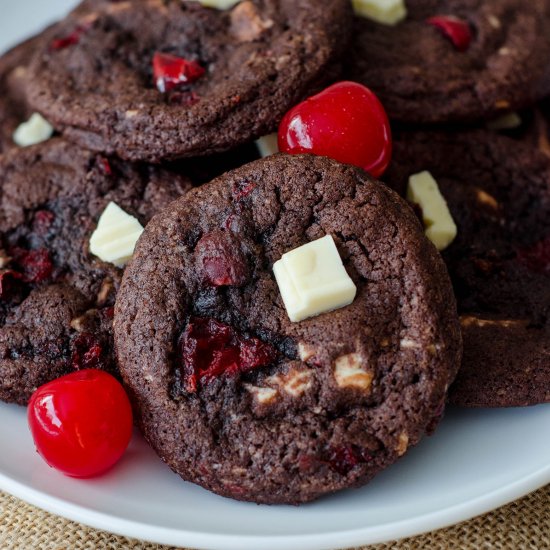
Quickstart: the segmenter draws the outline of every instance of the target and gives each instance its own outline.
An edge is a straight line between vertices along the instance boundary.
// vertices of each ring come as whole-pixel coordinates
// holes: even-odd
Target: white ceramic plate
[[[256,506],[223,499],[182,481],[160,462],[139,436],[135,436],[128,453],[113,470],[101,478],[86,481],[67,478],[48,468],[35,452],[26,424],[25,409],[0,403],[0,488],[49,511],[106,531],[166,544],[218,550],[275,550],[279,549],[318,550],[379,542],[425,532],[464,520],[504,504],[550,482],[550,405],[524,409],[465,411],[451,410],[435,437],[426,440],[368,486],[359,490],[346,492],[301,508]],[[0,52],[69,10],[74,2],[67,0],[0,0]]]

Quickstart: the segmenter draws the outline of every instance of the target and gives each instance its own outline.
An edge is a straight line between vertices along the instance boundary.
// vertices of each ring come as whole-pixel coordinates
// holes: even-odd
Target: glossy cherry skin
[[[133,423],[130,402],[121,384],[111,375],[103,371],[95,369],[86,369],[72,373],[44,385],[37,389],[31,397],[28,408],[28,423],[38,452],[50,466],[69,476],[83,478],[95,476],[109,469],[121,458],[131,439]]]
[[[385,172],[391,160],[392,148],[391,130],[387,115],[381,103],[371,90],[357,83],[344,81],[331,86],[294,107],[285,116],[280,124],[278,136],[279,151],[292,154],[309,153],[330,157],[341,162],[356,165],[366,170],[374,177],[378,178]]]

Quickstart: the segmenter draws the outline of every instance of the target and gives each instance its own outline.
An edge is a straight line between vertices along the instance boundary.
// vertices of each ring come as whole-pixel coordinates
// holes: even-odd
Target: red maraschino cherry
[[[121,384],[112,376],[104,371],[93,369],[87,369],[74,372],[42,386],[31,396],[28,408],[28,422],[38,452],[50,466],[69,476],[78,477],[90,477],[102,473],[114,465],[121,457],[128,445],[132,432],[132,412],[129,400]]]
[[[435,27],[443,33],[452,43],[457,51],[462,52],[466,51],[469,47],[473,38],[472,31],[468,23],[463,20],[453,16],[437,15],[426,20],[427,23]]]
[[[205,74],[206,70],[196,62],[187,60],[170,54],[159,52],[155,52],[153,60],[153,70],[155,83],[159,91],[163,93],[170,91],[182,85],[192,83]]]
[[[309,153],[330,157],[341,162],[356,165],[366,170],[374,177],[378,178],[384,173],[390,163],[392,151],[391,131],[387,115],[381,103],[371,90],[357,83],[345,81],[332,85],[323,91],[292,108],[285,116],[280,124],[278,136],[279,151],[292,154]]]

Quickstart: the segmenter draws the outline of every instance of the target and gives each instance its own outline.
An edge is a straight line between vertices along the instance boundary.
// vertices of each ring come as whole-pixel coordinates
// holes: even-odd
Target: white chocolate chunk
[[[354,387],[366,392],[370,390],[373,378],[373,374],[364,370],[362,363],[361,356],[355,352],[338,358],[335,362],[334,369],[334,375],[338,386],[343,387]]]
[[[403,432],[399,435],[398,442],[396,449],[398,456],[400,456],[404,455],[408,448],[409,442],[409,437],[407,433]]]
[[[488,122],[486,125],[488,129],[496,131],[502,130],[506,130],[518,128],[522,124],[522,120],[518,113],[514,112],[510,112],[503,115],[493,120]]]
[[[354,10],[357,15],[370,19],[378,23],[393,26],[405,19],[407,15],[407,10],[404,0],[352,0]]]
[[[20,124],[13,134],[13,140],[19,147],[25,147],[37,144],[49,140],[53,134],[54,130],[52,125],[38,113],[34,113],[27,122]]]
[[[275,133],[260,137],[255,143],[258,150],[262,158],[268,157],[273,155],[279,152],[278,143],[278,135]]]
[[[249,384],[244,384],[245,388],[249,391],[260,404],[266,404],[272,401],[276,397],[278,392],[274,388],[260,387]]]
[[[448,247],[456,237],[457,233],[457,228],[449,210],[447,203],[441,193],[436,181],[428,171],[425,171],[410,177],[408,186],[407,195],[408,200],[419,205],[422,210],[423,219],[426,230],[426,235],[440,251]]]
[[[215,8],[221,10],[226,10],[236,5],[241,0],[193,0],[198,2],[202,5],[206,7]]]
[[[285,254],[273,267],[276,280],[286,309],[291,321],[298,322],[311,317],[346,306],[352,303],[356,294],[356,287],[346,271],[332,237],[328,235],[322,238],[304,245]]]
[[[111,263],[119,267],[123,267],[132,257],[136,243],[144,229],[136,218],[128,214],[113,202],[110,202],[99,219],[97,227],[90,239],[90,252],[101,259],[103,261]]]
[[[312,384],[312,372],[308,370],[299,371],[295,370],[291,370],[287,374],[283,375],[281,374],[269,377],[266,381],[270,384],[278,386],[286,393],[294,397],[298,397],[308,390]]]

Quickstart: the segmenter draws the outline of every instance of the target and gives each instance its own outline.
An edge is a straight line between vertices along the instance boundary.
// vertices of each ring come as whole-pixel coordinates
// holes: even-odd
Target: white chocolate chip
[[[0,250],[0,269],[4,268],[11,262],[12,258],[7,254],[5,250],[1,249]]]
[[[110,277],[106,277],[103,281],[99,290],[96,302],[99,307],[105,304],[114,288],[114,282]]]
[[[277,395],[278,391],[272,388],[254,386],[250,384],[244,384],[244,386],[254,397],[260,404],[266,404],[272,401]]]
[[[352,0],[354,10],[357,15],[370,19],[378,23],[393,26],[405,19],[407,15],[407,10],[404,0]]]
[[[255,143],[258,150],[262,158],[264,158],[275,154],[279,152],[278,143],[278,135],[275,133],[260,137]]]
[[[307,344],[300,342],[298,345],[298,354],[301,360],[301,361],[305,362],[314,357],[316,352],[314,348],[311,346]]]
[[[355,352],[338,358],[335,362],[334,370],[334,374],[337,385],[341,387],[353,387],[365,391],[369,391],[373,380],[373,374],[364,370],[362,366],[361,356]]]
[[[273,26],[274,22],[270,19],[262,19],[258,9],[253,2],[249,0],[245,0],[237,5],[232,11],[230,15],[231,24],[230,25],[230,31],[232,36],[241,42],[251,42],[257,40],[265,31]]]
[[[457,233],[457,227],[452,217],[447,204],[441,193],[436,181],[428,171],[425,171],[410,177],[408,186],[407,195],[408,200],[421,206],[423,219],[426,230],[426,235],[440,251],[448,247],[456,237]]]
[[[198,2],[202,5],[206,7],[215,8],[221,10],[225,10],[230,8],[237,4],[241,0],[192,0]]]
[[[113,264],[119,267],[123,267],[132,257],[136,243],[144,229],[136,218],[128,214],[113,202],[110,202],[99,219],[97,227],[90,239],[90,252],[102,260]]]
[[[521,117],[515,112],[511,112],[502,115],[493,120],[488,122],[486,126],[488,129],[496,131],[503,130],[514,129],[520,127],[522,123]]]
[[[71,328],[77,332],[84,332],[85,330],[89,330],[91,324],[94,323],[94,319],[97,314],[97,309],[91,309],[79,317],[72,319],[70,323]]]
[[[356,287],[346,271],[332,237],[328,235],[322,238],[302,246],[283,255],[281,260],[275,263],[273,268],[276,280],[286,309],[291,321],[295,322],[346,306],[352,303],[356,294]]]
[[[13,140],[19,147],[25,147],[37,144],[49,140],[53,134],[54,130],[52,125],[38,113],[34,113],[27,122],[20,124],[13,134]]]
[[[480,203],[493,209],[498,211],[499,206],[497,200],[491,195],[481,189],[477,189],[476,192],[477,198]]]
[[[298,397],[310,388],[312,383],[312,373],[308,370],[296,371],[298,370],[291,370],[285,375],[277,375],[270,377],[265,381],[279,387],[288,394],[294,397]]]
[[[491,26],[495,29],[500,29],[502,25],[498,17],[495,16],[491,14],[488,17],[488,21]]]
[[[412,340],[407,338],[403,338],[400,342],[400,348],[403,349],[420,349],[421,346],[416,342]]]
[[[408,448],[409,438],[408,434],[406,432],[402,432],[399,436],[398,443],[396,450],[396,451],[399,457],[400,456],[404,455]]]

